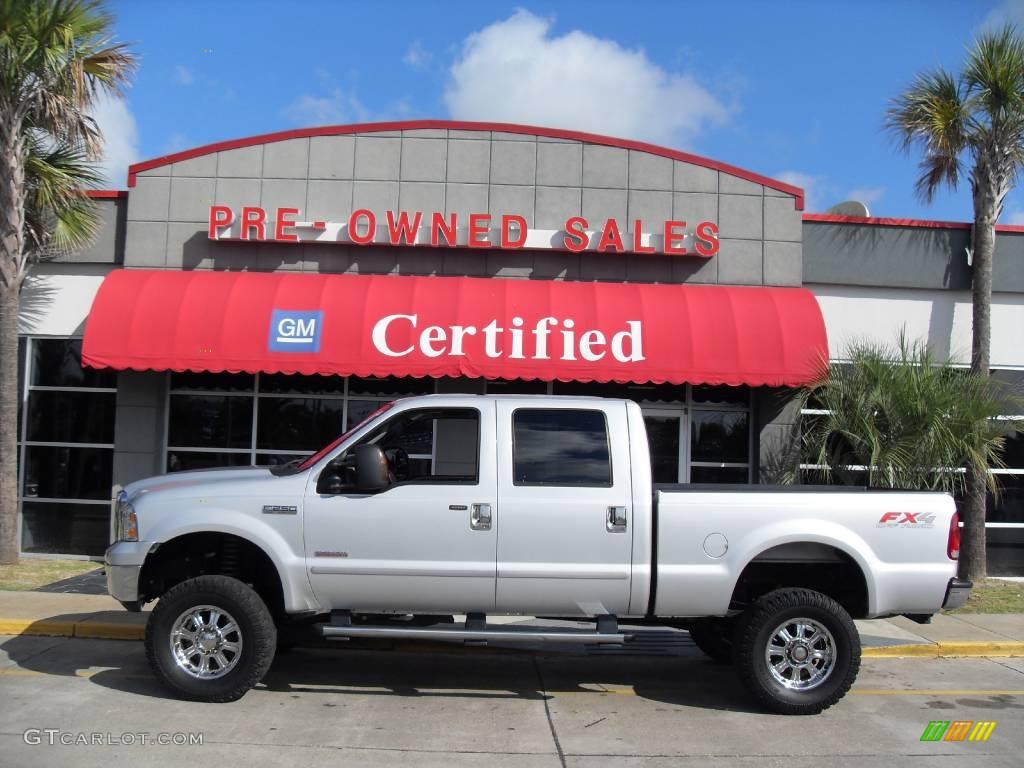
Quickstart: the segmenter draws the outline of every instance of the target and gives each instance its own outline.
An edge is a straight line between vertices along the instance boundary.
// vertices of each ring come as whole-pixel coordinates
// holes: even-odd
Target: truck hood
[[[272,481],[276,478],[267,467],[246,467],[242,468],[221,468],[171,473],[140,480],[125,487],[124,491],[132,502],[151,494],[158,494],[162,497],[176,495],[187,497],[218,494],[230,485],[229,495],[238,495],[240,491],[244,493],[247,487]]]

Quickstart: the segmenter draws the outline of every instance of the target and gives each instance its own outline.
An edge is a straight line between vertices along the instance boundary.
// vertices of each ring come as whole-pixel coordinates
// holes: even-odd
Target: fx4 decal
[[[932,513],[891,512],[887,512],[882,515],[877,524],[877,527],[881,527],[892,528],[896,527],[903,528],[933,528],[936,516]]]

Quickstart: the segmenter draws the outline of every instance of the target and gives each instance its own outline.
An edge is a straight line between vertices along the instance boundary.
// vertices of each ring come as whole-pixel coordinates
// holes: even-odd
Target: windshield
[[[306,470],[313,466],[363,426],[391,408],[393,403],[389,402],[383,405],[346,432],[311,456],[298,463],[290,463],[277,469],[276,474],[292,474]]]

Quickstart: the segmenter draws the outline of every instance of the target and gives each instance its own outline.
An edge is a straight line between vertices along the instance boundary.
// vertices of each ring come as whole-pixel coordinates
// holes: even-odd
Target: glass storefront
[[[309,455],[367,416],[383,403],[401,397],[435,392],[435,379],[332,377],[316,376],[182,373],[170,375],[166,461],[167,472],[222,466],[270,465],[284,463]],[[748,483],[751,474],[750,391],[746,388],[663,385],[612,384],[497,380],[483,383],[487,394],[543,394],[600,396],[632,399],[641,404],[648,429],[656,482]]]
[[[117,373],[81,368],[81,341],[77,339],[22,338],[19,348],[22,375],[19,421],[19,500],[21,511],[21,551],[30,553],[99,556],[108,544],[113,459]]]
[[[81,368],[81,339],[25,338],[20,340],[19,480],[21,516],[21,550],[26,553],[100,557],[108,542],[117,394],[117,372]],[[167,383],[162,467],[169,472],[218,467],[283,464],[311,454],[384,404],[399,397],[437,392],[438,380],[428,378],[316,376],[188,373],[164,373]],[[641,405],[649,434],[655,482],[750,482],[751,473],[751,394],[748,388],[558,382],[451,379],[443,381],[442,391],[484,392],[488,394],[592,395],[633,399]]]

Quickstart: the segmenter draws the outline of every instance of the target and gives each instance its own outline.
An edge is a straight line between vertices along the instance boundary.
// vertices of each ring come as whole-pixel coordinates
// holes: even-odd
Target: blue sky
[[[608,0],[581,2],[336,2],[135,1],[111,2],[118,38],[131,44],[140,59],[140,69],[124,104],[104,104],[96,115],[110,139],[108,156],[114,186],[124,187],[127,163],[215,141],[300,126],[404,118],[458,118],[546,124],[651,141],[689,151],[806,187],[810,210],[821,211],[852,196],[868,203],[872,215],[960,220],[972,216],[968,189],[943,193],[929,206],[913,197],[916,159],[900,155],[881,127],[885,106],[919,71],[939,65],[958,70],[965,48],[981,28],[1005,20],[1024,22],[1024,0],[965,0],[826,2],[612,2]],[[1002,221],[1024,224],[1024,190],[1012,192]]]

